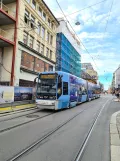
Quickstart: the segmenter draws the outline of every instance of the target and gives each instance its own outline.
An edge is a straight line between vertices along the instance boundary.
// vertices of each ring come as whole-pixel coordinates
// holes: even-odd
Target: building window
[[[42,18],[42,10],[39,6],[38,13]]]
[[[37,31],[40,36],[41,30],[41,25],[38,21],[38,26]]]
[[[27,0],[28,3],[30,3],[30,0]]]
[[[33,48],[34,38],[31,36],[30,35],[29,45],[32,49]]]
[[[24,61],[25,63],[26,53],[24,52],[22,52],[21,57],[21,65],[24,66],[25,66]]]
[[[54,25],[53,30],[56,31],[56,27]]]
[[[31,55],[23,51],[22,50],[21,59],[21,65],[24,67],[33,71],[34,70],[34,66],[35,62],[34,56]]]
[[[33,28],[34,30],[35,26],[35,19],[31,14],[31,28]]]
[[[46,18],[46,15],[43,11],[43,19],[45,22]]]
[[[26,44],[27,46],[28,40],[28,33],[24,32],[23,36],[23,40],[24,44]]]
[[[36,4],[35,0],[32,0],[32,8],[35,9],[36,9]]]
[[[35,19],[34,16],[31,15],[31,20],[34,24],[35,23]]]
[[[53,36],[51,34],[50,39],[50,45],[54,44],[53,43]]]
[[[50,49],[50,58],[52,61],[52,51]]]
[[[35,61],[35,57],[31,56],[31,58],[30,63],[31,61],[30,65],[30,69],[33,71],[34,71]]]
[[[40,43],[41,42],[37,41],[37,47],[36,49],[39,53],[40,51]]]
[[[54,25],[52,22],[51,27],[53,30]]]
[[[44,46],[45,45],[41,44],[41,54],[45,55],[44,54]]]
[[[37,63],[37,67],[40,67],[40,65],[41,64]]]
[[[50,49],[46,48],[46,57],[49,57],[49,50]]]
[[[25,9],[25,10],[24,22],[27,24],[29,24],[30,18],[29,17],[30,13]]]
[[[51,23],[49,17],[48,20],[48,25],[50,26]]]
[[[47,63],[45,63],[45,71],[49,71],[49,64]]]
[[[21,57],[21,65],[24,65],[24,54],[22,52]]]
[[[45,28],[43,26],[42,28],[41,36],[44,40],[45,36]]]
[[[49,44],[50,35],[49,31],[48,33],[47,31],[47,38],[46,39]]]
[[[49,65],[49,71],[53,71],[53,66]]]

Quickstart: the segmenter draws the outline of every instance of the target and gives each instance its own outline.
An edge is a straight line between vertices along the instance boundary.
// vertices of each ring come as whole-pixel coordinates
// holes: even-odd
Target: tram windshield
[[[46,99],[54,99],[56,98],[56,94],[57,84],[56,86],[57,82],[56,84],[57,80],[57,76],[54,74],[43,74],[43,75],[41,74],[38,79],[37,92],[37,98]]]

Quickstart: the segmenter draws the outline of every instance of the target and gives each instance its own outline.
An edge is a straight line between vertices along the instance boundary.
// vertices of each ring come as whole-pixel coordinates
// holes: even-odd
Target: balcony
[[[0,47],[3,47],[9,44],[12,45],[14,45],[14,34],[12,31],[9,35],[8,32],[9,34],[9,30],[6,31],[0,28]]]
[[[13,24],[15,22],[16,14],[16,3],[13,3],[17,1],[16,0],[0,0],[0,25],[2,23],[3,26],[3,23],[8,24]]]
[[[5,41],[1,39],[0,40],[0,48],[8,47],[12,45],[14,45],[14,43],[12,43]]]

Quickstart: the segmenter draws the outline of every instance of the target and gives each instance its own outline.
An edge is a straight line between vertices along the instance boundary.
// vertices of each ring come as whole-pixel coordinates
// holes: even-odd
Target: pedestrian
[[[113,97],[115,93],[115,92],[114,90],[112,93]]]
[[[115,94],[118,100],[119,103],[120,99],[119,96],[120,98],[120,96],[118,88],[115,92]]]

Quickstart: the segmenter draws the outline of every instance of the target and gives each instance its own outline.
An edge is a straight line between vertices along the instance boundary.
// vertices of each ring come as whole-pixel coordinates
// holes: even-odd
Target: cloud
[[[107,36],[107,38],[111,36],[107,33],[105,34],[106,33],[94,32],[81,32],[83,33],[79,34],[80,39],[81,38],[88,39],[86,38],[93,39],[97,39],[106,38]]]
[[[83,53],[82,56],[82,62],[92,62],[92,64],[95,70],[96,69],[98,71],[99,75],[104,75],[107,71],[107,73],[111,73],[111,71],[114,72],[119,65],[120,63],[119,59],[120,61],[120,54],[110,53],[111,52],[107,53],[102,53],[98,52],[100,53],[91,53],[91,57],[86,53]],[[95,61],[97,65],[97,67],[96,66],[92,60],[92,57],[91,59],[92,56]],[[99,70],[97,69],[98,66]]]

